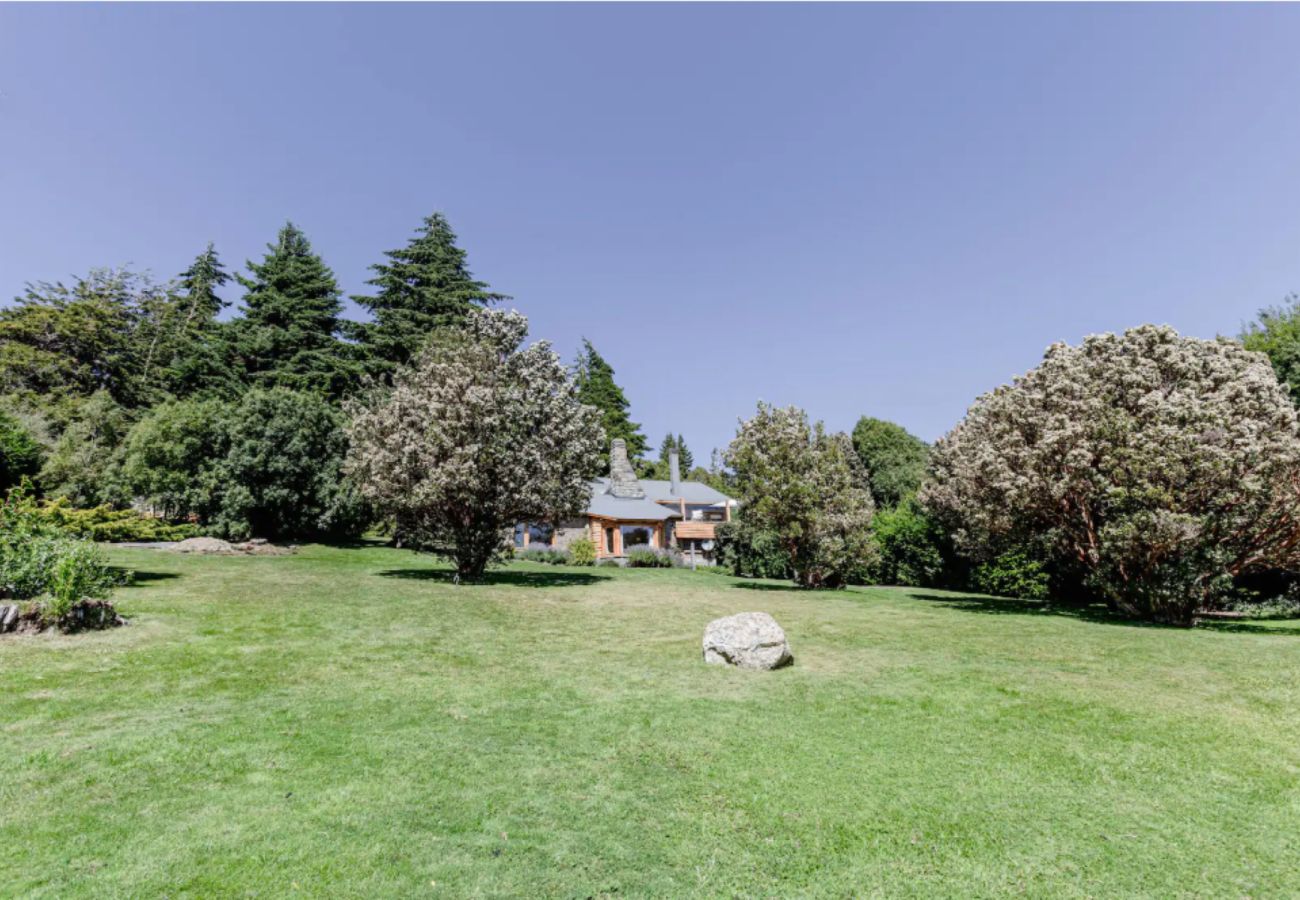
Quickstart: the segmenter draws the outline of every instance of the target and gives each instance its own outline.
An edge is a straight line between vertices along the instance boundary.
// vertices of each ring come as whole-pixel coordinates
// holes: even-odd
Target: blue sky
[[[1300,287],[1300,7],[1270,6],[483,6],[33,6],[0,4],[0,297],[7,301],[29,280],[63,278],[94,266],[130,263],[170,277],[212,239],[232,268],[257,255],[287,217],[301,225],[351,294],[362,291],[367,267],[436,208],[451,217],[477,275],[504,291],[568,360],[584,334],[611,360],[651,441],[680,430],[700,460],[727,441],[758,399],[802,406],[834,428],[849,428],[861,413],[893,419],[929,440],[951,428],[975,396],[1034,366],[1047,344],[1154,320],[1198,336],[1237,332],[1242,321]]]

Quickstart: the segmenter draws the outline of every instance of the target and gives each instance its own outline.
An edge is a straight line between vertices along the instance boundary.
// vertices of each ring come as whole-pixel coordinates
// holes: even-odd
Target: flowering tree
[[[353,407],[350,431],[352,446],[348,467],[367,498],[395,517],[418,544],[452,558],[461,577],[478,577],[489,563],[507,550],[509,530],[519,521],[556,520],[579,513],[589,498],[589,482],[604,441],[597,411],[578,402],[573,380],[545,341],[523,348],[528,320],[517,312],[471,311],[464,328],[438,336],[410,368],[397,371],[392,388]]]
[[[734,469],[740,505],[740,529],[772,535],[787,554],[797,584],[812,588],[842,586],[853,573],[865,571],[874,558],[871,524],[874,508],[867,475],[846,434],[826,434],[821,421],[810,427],[806,413],[796,407],[778,408],[760,403],[755,417],[743,422],[727,453],[727,463]]]
[[[1232,342],[1184,338],[1168,327],[1144,326],[1123,333],[1088,337],[1081,346],[1052,345],[1038,368],[976,401],[963,422],[936,445],[922,502],[953,529],[958,546],[975,558],[988,558],[1015,544],[1043,544],[1056,565],[1074,569],[1107,600],[1128,613],[1171,623],[1188,624],[1195,610],[1225,589],[1233,576],[1262,567],[1294,567],[1300,545],[1300,441],[1295,410],[1265,358]]]

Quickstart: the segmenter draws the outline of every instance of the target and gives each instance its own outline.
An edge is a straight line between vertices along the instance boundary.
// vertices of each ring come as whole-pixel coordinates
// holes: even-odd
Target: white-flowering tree
[[[350,470],[364,494],[381,510],[392,514],[415,543],[453,559],[460,577],[474,578],[509,548],[508,536],[516,521],[558,520],[581,512],[589,498],[589,482],[604,441],[597,411],[578,402],[571,375],[545,341],[523,347],[528,320],[518,312],[474,311],[463,328],[437,336],[412,367],[398,371],[391,388],[352,408]]]
[[[735,474],[741,530],[772,535],[788,556],[796,583],[809,588],[840,587],[855,573],[864,572],[875,558],[871,527],[874,508],[867,474],[846,434],[827,434],[821,422],[810,427],[806,412],[795,407],[779,408],[760,403],[756,415],[742,424],[725,457]]]
[[[1228,340],[1208,341],[1181,337],[1169,327],[1143,326],[1123,333],[1090,336],[1080,346],[1052,345],[1038,368],[976,401],[961,424],[935,446],[922,502],[953,530],[958,547],[979,560],[1016,544],[1044,546],[1057,567],[1074,571],[1111,603],[1128,613],[1170,623],[1189,624],[1195,610],[1215,598],[1238,575],[1260,567],[1295,567],[1300,543],[1300,441],[1295,410],[1265,357]]]

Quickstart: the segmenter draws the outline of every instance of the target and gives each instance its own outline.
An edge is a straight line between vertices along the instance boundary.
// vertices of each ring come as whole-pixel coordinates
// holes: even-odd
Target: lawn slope
[[[695,572],[510,566],[482,585],[454,585],[431,559],[392,549],[309,547],[289,558],[193,558],[152,551],[113,551],[115,560],[141,576],[118,599],[132,626],[106,633],[0,639],[0,892],[6,895],[657,896],[1038,895],[1275,896],[1300,894],[1300,622],[1174,630],[1047,611],[1028,603],[887,587],[812,594]],[[773,674],[704,667],[698,641],[709,618],[754,608],[771,612],[788,631],[796,664]]]

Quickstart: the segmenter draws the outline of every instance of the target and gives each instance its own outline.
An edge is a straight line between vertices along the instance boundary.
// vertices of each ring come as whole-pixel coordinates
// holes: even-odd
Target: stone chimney
[[[624,439],[614,439],[611,444],[610,455],[610,484],[607,492],[614,497],[629,499],[643,499],[646,495],[629,460]]]
[[[674,497],[680,494],[680,459],[678,449],[670,449],[669,454],[670,492]]]

